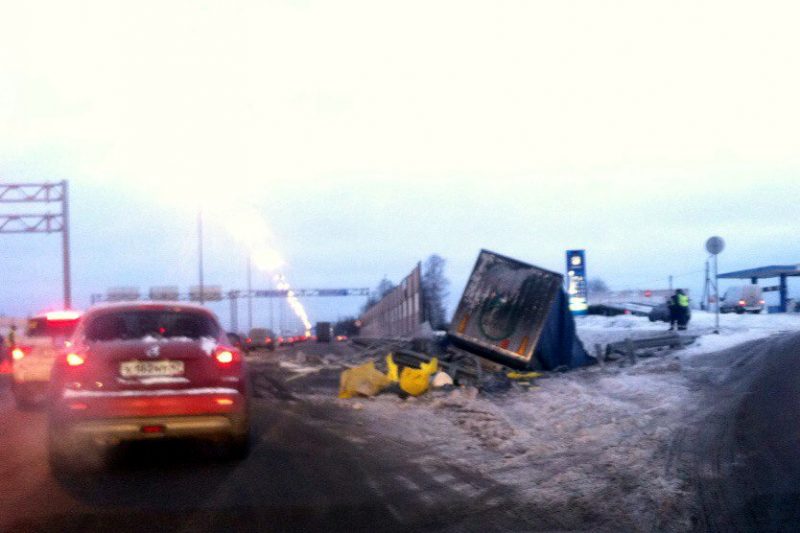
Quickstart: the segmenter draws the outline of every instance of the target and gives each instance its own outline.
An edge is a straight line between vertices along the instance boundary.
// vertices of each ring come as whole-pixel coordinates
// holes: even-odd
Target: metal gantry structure
[[[42,233],[62,233],[63,297],[64,309],[70,309],[72,304],[71,295],[70,248],[68,185],[67,181],[51,183],[34,183],[0,184],[0,204],[54,204],[60,207],[60,212],[32,213],[10,213],[0,212],[0,233],[7,234]]]

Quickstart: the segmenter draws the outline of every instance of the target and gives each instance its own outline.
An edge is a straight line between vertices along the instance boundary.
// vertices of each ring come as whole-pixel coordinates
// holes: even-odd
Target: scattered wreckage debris
[[[374,396],[389,388],[392,384],[396,384],[401,394],[409,396],[418,396],[428,391],[432,376],[438,372],[438,360],[433,358],[426,362],[421,362],[418,369],[412,366],[401,366],[394,362],[393,355],[389,353],[386,357],[387,372],[383,373],[376,369],[374,361],[370,361],[362,365],[343,371],[340,378],[339,398],[351,398],[355,396]]]
[[[511,371],[501,365],[490,362],[482,366],[480,358],[457,349],[452,349],[446,353],[435,357],[406,349],[397,349],[387,354],[382,360],[371,360],[364,364],[344,370],[340,377],[339,398],[351,398],[355,396],[373,396],[382,392],[395,393],[402,397],[418,396],[427,392],[430,388],[449,390],[458,387],[466,387],[486,393],[501,393],[509,390],[516,386],[525,389],[530,388],[535,379],[543,376],[542,372],[525,372]],[[378,369],[376,364],[385,365],[385,374]],[[397,343],[388,343],[395,347]]]
[[[343,399],[347,399],[356,396],[375,396],[389,386],[392,381],[387,375],[377,370],[373,361],[370,361],[359,366],[343,371],[340,377],[340,385],[338,397]]]
[[[576,333],[576,326],[563,289],[563,275],[547,270],[482,249],[453,318],[444,343],[433,337],[421,339],[353,339],[354,343],[362,347],[361,356],[374,359],[386,357],[386,375],[376,369],[373,362],[346,370],[341,374],[340,397],[350,397],[354,394],[370,396],[390,388],[390,383],[398,383],[401,394],[416,396],[427,391],[437,373],[436,386],[471,385],[486,393],[501,393],[515,386],[530,388],[543,371],[563,371],[613,360],[619,355],[626,356],[631,363],[635,363],[637,355],[643,356],[661,348],[677,348],[693,342],[694,337],[669,335],[609,344],[604,354],[598,345],[594,356],[588,354]],[[422,348],[437,355],[433,356],[409,348]]]
[[[271,398],[286,401],[298,400],[292,393],[281,381],[261,372],[251,374],[251,381],[253,388],[253,396],[257,398]]]

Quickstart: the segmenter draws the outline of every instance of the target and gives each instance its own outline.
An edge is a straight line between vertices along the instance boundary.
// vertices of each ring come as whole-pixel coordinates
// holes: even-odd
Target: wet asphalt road
[[[259,393],[253,407],[255,445],[249,458],[241,462],[225,462],[213,447],[202,443],[154,442],[120,448],[111,453],[103,470],[56,480],[47,464],[45,446],[45,414],[40,411],[16,410],[6,384],[0,385],[0,531],[297,531],[452,530],[494,531],[529,527],[507,508],[513,497],[506,488],[396,442],[359,438],[359,426],[343,411],[334,414],[304,402],[284,399],[277,376],[257,376],[270,368],[253,366]]]
[[[698,496],[697,531],[727,532],[746,531],[770,531],[779,532],[800,531],[800,335],[794,334],[774,337],[744,345],[728,351],[698,358],[691,362],[695,384],[705,393],[694,417],[694,429],[687,434],[681,445],[693,466],[689,473]]]
[[[0,531],[291,531],[547,531],[571,529],[563,525],[581,523],[580,518],[551,516],[546,509],[521,499],[512,490],[409,445],[366,434],[348,410],[335,410],[296,399],[272,360],[273,354],[252,365],[256,395],[253,407],[255,445],[250,457],[243,462],[224,462],[213,447],[201,443],[157,442],[119,448],[111,453],[104,469],[68,478],[54,478],[46,461],[44,412],[16,410],[6,383],[0,383]],[[727,351],[688,359],[683,369],[702,399],[686,411],[687,428],[673,438],[672,453],[696,499],[695,531],[800,531],[800,335],[786,335],[746,344]],[[329,388],[334,374],[307,380]],[[322,349],[309,344],[302,349],[310,353]],[[593,531],[590,517],[584,530]]]

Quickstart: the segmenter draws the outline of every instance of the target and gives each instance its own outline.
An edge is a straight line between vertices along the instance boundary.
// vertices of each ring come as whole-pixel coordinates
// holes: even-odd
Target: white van
[[[764,309],[765,301],[762,295],[762,289],[759,285],[748,284],[727,289],[723,297],[720,302],[720,313],[735,312],[741,314],[746,312],[753,313],[759,313]]]

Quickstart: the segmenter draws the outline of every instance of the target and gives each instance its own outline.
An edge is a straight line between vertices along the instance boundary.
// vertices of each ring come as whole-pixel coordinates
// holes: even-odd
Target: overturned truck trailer
[[[488,359],[516,369],[550,370],[591,365],[597,361],[587,354],[575,331],[575,323],[563,290],[563,275],[482,249],[452,321],[449,337],[453,345]]]

